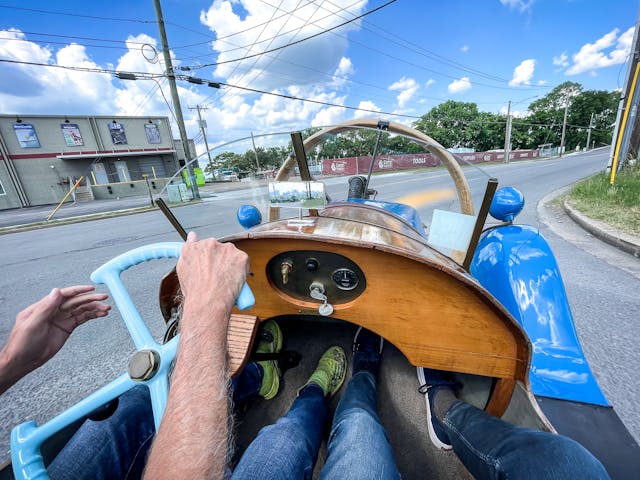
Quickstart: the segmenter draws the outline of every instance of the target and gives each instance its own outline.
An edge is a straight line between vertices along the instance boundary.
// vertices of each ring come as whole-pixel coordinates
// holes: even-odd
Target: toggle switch
[[[281,270],[282,282],[285,286],[288,282],[289,278],[289,274],[291,271],[293,267],[293,263],[289,260],[284,260],[281,265]]]

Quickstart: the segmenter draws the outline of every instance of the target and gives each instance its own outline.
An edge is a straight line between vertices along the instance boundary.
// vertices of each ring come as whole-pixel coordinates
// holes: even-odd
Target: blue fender
[[[506,225],[497,227],[484,232],[477,247],[471,266],[471,273],[521,324],[527,333],[532,344],[533,354],[530,375],[531,390],[535,395],[607,406],[608,402],[600,389],[585,357],[578,339],[562,278],[555,258],[547,242],[537,229],[529,226]]]

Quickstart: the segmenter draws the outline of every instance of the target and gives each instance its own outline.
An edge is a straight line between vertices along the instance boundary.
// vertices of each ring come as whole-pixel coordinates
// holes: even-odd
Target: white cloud
[[[130,81],[117,79],[112,74],[88,73],[56,68],[0,63],[0,111],[10,113],[127,115],[172,116],[155,82],[147,80]],[[313,125],[327,124],[350,118],[352,112],[342,107],[330,107],[223,87],[219,91],[178,81],[178,88],[189,137],[199,132],[195,114],[186,107],[201,104],[210,107],[202,113],[209,124],[208,137],[212,145],[253,132],[298,130]],[[342,90],[355,70],[353,62],[342,53],[347,42],[332,41],[311,45],[312,49],[287,54],[285,62],[276,52],[268,55],[280,61],[257,63],[254,68],[250,60],[242,63],[250,74],[239,84],[244,85],[260,74],[259,81],[249,85],[270,92],[276,92],[340,105],[347,103],[347,96]],[[0,30],[0,58],[41,63],[138,72],[163,73],[162,63],[149,63],[141,53],[140,42],[156,46],[159,42],[147,35],[131,35],[123,44],[126,48],[121,56],[110,63],[97,64],[83,46],[72,44],[60,48],[43,46],[28,40],[27,35],[17,30]],[[158,79],[166,98],[170,101],[166,79]],[[211,73],[204,69],[194,72],[194,76],[207,78]],[[229,2],[215,0],[214,7],[222,10]],[[232,75],[240,80],[243,73],[240,69]],[[176,66],[182,64],[171,52]],[[288,23],[283,32],[293,27]],[[349,0],[339,0],[346,5]],[[301,38],[313,32],[307,31]],[[263,87],[271,83],[271,88]]]
[[[460,49],[462,53],[466,53],[469,51],[470,47],[467,45],[463,45]]]
[[[505,6],[507,6],[512,9],[518,9],[522,13],[528,10],[533,6],[534,0],[500,0],[500,3]]]
[[[333,81],[332,83],[334,87],[341,87],[348,82],[348,76],[355,74],[355,69],[350,59],[346,57],[342,57],[333,75]]]
[[[529,85],[535,69],[535,59],[526,59],[521,62],[521,64],[515,67],[512,80],[509,83],[510,86],[525,85]]]
[[[472,85],[469,77],[463,77],[459,79],[452,82],[448,85],[448,91],[453,94],[457,93],[461,93],[465,91],[470,89]]]
[[[427,82],[425,83],[424,88],[428,88],[431,85],[435,83],[436,83],[434,79],[430,78],[429,78]]]
[[[396,90],[400,92],[397,97],[399,107],[404,108],[409,101],[415,94],[419,88],[419,84],[412,78],[403,77],[388,87],[389,90],[394,91]]]
[[[582,46],[580,50],[572,56],[573,65],[566,71],[566,75],[573,75],[589,71],[593,73],[595,69],[608,67],[614,65],[625,63],[631,51],[631,46],[634,33],[634,26],[618,36],[619,29],[615,29],[601,37],[593,43],[588,43]],[[605,51],[611,48],[609,52]]]
[[[561,55],[557,57],[553,56],[553,65],[564,67],[565,67],[569,66],[568,55],[567,57],[566,51],[561,54]]]
[[[360,101],[358,108],[380,112],[381,110],[374,102],[370,101]],[[360,111],[355,111],[354,118],[364,118],[371,117],[374,115],[372,112]]]
[[[223,79],[229,84],[246,85],[250,83],[253,88],[268,90],[296,85],[311,85],[320,82],[332,82],[331,72],[338,70],[348,46],[347,33],[361,28],[357,21],[340,28],[340,36],[329,34],[317,36],[299,44],[241,61],[234,60],[277,48],[318,33],[339,23],[340,19],[324,8],[319,8],[312,2],[305,2],[302,6],[298,0],[281,0],[277,10],[267,2],[251,0],[215,0],[207,10],[201,12],[200,21],[212,30],[220,40],[212,41],[213,57],[218,64],[214,70],[214,76]],[[366,0],[355,3],[349,0],[334,0],[335,10],[346,8],[349,15],[359,15],[364,12]],[[282,12],[293,12],[286,16]],[[266,25],[265,20],[272,18]]]
[[[542,86],[546,85],[549,82],[546,80],[539,80],[537,83],[537,85]]]
[[[18,64],[10,64],[2,63],[0,67],[0,111],[6,112],[45,113],[86,111],[88,104],[93,111],[111,107],[110,112],[114,111],[112,98],[116,90],[112,83],[112,76],[107,74],[79,72],[66,69]],[[92,68],[101,68],[88,57],[84,46],[70,44],[60,49],[55,53],[47,47],[42,47],[35,43],[28,41],[22,31],[13,30],[0,30],[0,57],[25,62]]]

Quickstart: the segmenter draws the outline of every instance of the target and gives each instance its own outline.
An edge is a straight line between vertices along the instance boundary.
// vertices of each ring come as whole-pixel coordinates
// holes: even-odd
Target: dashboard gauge
[[[352,290],[358,286],[359,280],[357,274],[353,270],[346,268],[341,268],[333,272],[332,278],[336,285],[339,289],[347,291]]]

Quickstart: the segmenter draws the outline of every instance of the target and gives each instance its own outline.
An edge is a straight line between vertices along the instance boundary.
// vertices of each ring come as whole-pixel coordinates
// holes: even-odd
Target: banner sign
[[[161,138],[159,130],[157,125],[148,123],[145,126],[145,130],[148,142],[148,143],[153,144],[157,144],[161,143]]]
[[[40,144],[36,134],[34,126],[32,124],[24,123],[14,123],[13,126],[16,136],[21,148],[40,148]]]
[[[128,144],[127,140],[124,127],[121,123],[114,122],[110,122],[108,125],[113,144],[115,145],[122,144]]]
[[[419,154],[381,155],[377,157],[372,172],[392,171],[414,169],[424,167],[432,167],[440,165],[440,160],[432,154],[428,153]],[[366,174],[370,166],[371,156],[350,157],[335,159],[326,159],[321,161],[322,167],[322,175],[359,175]],[[460,164],[470,163],[497,162],[504,162],[504,151],[465,153],[454,154]],[[519,150],[510,152],[509,161],[515,161],[538,157],[538,150]]]
[[[83,146],[84,142],[78,125],[71,123],[60,123],[62,133],[65,141],[66,146],[72,147],[75,146]]]

